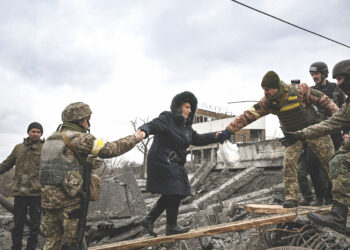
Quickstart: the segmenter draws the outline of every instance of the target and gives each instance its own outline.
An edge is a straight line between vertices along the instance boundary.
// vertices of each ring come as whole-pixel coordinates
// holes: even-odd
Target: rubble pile
[[[190,181],[193,195],[183,200],[180,207],[178,223],[185,226],[189,225],[193,228],[198,228],[225,223],[239,221],[249,218],[254,218],[262,215],[251,214],[243,209],[244,204],[283,204],[283,180],[281,166],[281,161],[276,159],[267,161],[267,166],[234,168],[229,169],[212,162],[207,162],[195,166],[192,162],[186,166],[190,173]],[[99,200],[90,203],[89,209],[86,238],[89,246],[95,246],[144,237],[149,237],[138,223],[157,200],[159,196],[144,192],[145,180],[136,180],[132,171],[123,170],[119,175],[103,179],[102,189]],[[350,248],[350,238],[325,228],[317,228],[309,224],[307,220],[298,218],[296,222],[258,228],[254,228],[238,232],[233,232],[197,238],[143,248],[145,249],[265,249],[281,246],[295,246],[314,249],[343,249]],[[13,226],[13,218],[11,214],[0,206],[0,249],[10,249],[11,243],[11,230]],[[165,234],[165,213],[155,223],[155,231],[159,234]],[[42,249],[44,242],[44,238],[40,236],[39,240],[38,249]],[[25,227],[23,245],[25,245],[29,228]],[[249,160],[249,154],[243,150],[246,154],[246,165]],[[252,149],[258,150],[259,144]],[[254,162],[260,158],[253,158]],[[247,146],[252,148],[252,144]],[[275,165],[270,165],[272,161]]]

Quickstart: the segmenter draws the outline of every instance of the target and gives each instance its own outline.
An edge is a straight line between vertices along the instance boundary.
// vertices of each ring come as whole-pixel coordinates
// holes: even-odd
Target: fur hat
[[[176,122],[181,123],[183,123],[187,125],[192,125],[194,116],[197,108],[197,99],[194,94],[188,91],[184,91],[176,95],[173,99],[170,106],[171,110],[175,117]],[[190,113],[188,118],[186,120],[183,116],[181,110],[181,105],[186,102],[189,102],[191,105],[191,113]]]

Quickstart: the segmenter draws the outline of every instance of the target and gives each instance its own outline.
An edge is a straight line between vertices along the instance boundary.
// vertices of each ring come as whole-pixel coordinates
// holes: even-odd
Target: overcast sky
[[[307,69],[313,61],[325,61],[331,69],[338,61],[350,58],[350,49],[305,32],[248,9],[229,0],[179,0],[175,1],[161,0],[133,1],[109,0],[32,1],[2,0],[0,4],[0,81],[1,85],[0,112],[0,162],[8,156],[16,143],[20,143],[25,136],[28,124],[34,120],[44,125],[44,137],[48,137],[61,122],[61,113],[65,106],[72,102],[81,101],[88,103],[93,111],[91,122],[91,134],[112,141],[134,132],[130,122],[137,117],[153,119],[163,110],[168,110],[173,95],[186,90],[191,91],[197,96],[200,108],[203,103],[221,108],[238,115],[253,104],[251,103],[227,105],[229,101],[258,100],[264,95],[260,85],[263,75],[269,70],[275,70],[283,81],[289,82],[292,78],[314,85]],[[241,0],[246,4],[346,44],[350,45],[350,1],[346,0],[265,0],[261,1]],[[267,120],[267,136],[280,136],[277,119],[270,114]],[[141,161],[140,153],[132,152],[125,155],[126,158]]]

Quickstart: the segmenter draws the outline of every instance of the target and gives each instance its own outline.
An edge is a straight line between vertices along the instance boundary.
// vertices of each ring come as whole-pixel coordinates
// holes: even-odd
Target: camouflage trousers
[[[299,191],[297,177],[297,166],[299,157],[303,147],[303,142],[297,141],[296,143],[286,148],[283,161],[284,169],[283,176],[284,174],[284,184],[285,200],[298,200],[298,196]],[[329,174],[329,168],[328,164],[330,159],[334,153],[333,143],[330,136],[326,136],[317,138],[305,140],[305,142],[316,155],[319,159],[322,165],[326,170]]]
[[[329,164],[330,166],[330,178],[332,182],[332,192],[333,198],[340,203],[345,205],[350,206],[350,152],[345,153],[340,153],[335,155],[331,160]]]
[[[41,225],[41,230],[46,239],[44,250],[61,250],[61,244],[73,245],[77,245],[77,232],[79,220],[78,218],[69,218],[69,213],[74,210],[80,208],[80,204],[75,205],[59,209],[44,209],[43,219]]]

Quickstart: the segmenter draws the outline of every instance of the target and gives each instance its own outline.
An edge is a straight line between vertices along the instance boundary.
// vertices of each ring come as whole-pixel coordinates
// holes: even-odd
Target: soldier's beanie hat
[[[264,76],[261,83],[261,86],[267,88],[272,88],[279,89],[280,83],[280,79],[278,75],[273,71],[268,71]]]
[[[36,128],[34,129],[38,129],[42,132],[40,133],[43,134],[43,128],[41,124],[37,122],[33,122],[29,124],[27,131],[27,134],[31,129]]]

